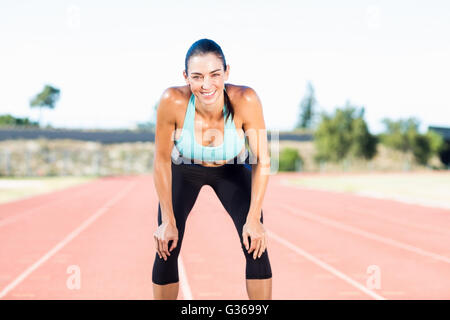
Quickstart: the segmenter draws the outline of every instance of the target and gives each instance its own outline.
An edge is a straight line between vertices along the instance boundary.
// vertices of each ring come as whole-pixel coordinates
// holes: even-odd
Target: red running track
[[[270,176],[263,207],[265,227],[268,231],[268,250],[273,272],[273,299],[450,299],[450,210],[439,209],[342,193],[310,190],[281,183],[288,174]],[[158,201],[152,178],[148,175],[104,178],[56,192],[0,205],[0,299],[153,299],[151,277],[155,248],[152,234],[156,230]],[[188,219],[180,257],[180,286],[179,299],[248,299],[245,286],[245,259],[240,247],[239,238],[231,219],[210,187],[204,186]],[[77,278],[79,287],[73,286]]]

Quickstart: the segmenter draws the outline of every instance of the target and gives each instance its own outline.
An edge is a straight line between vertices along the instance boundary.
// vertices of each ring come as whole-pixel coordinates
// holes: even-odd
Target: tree
[[[320,161],[323,160],[327,161],[338,162],[347,157],[352,157],[370,159],[376,154],[376,147],[377,139],[369,131],[366,123],[364,119],[364,108],[359,109],[347,102],[345,107],[336,109],[334,113],[330,115],[326,113],[322,114],[321,120],[314,135],[314,140],[316,147],[316,160]]]
[[[42,91],[35,96],[30,102],[30,106],[31,108],[35,107],[39,107],[39,125],[41,122],[42,108],[45,107],[50,109],[54,109],[56,103],[59,99],[60,95],[60,89],[53,87],[49,85],[45,85],[45,86]]]
[[[350,155],[359,158],[371,159],[375,156],[376,152],[377,138],[369,132],[368,127],[364,119],[364,115],[365,111],[364,107],[363,107],[357,117],[353,119],[351,137],[352,135],[352,141],[349,152]]]
[[[311,128],[313,119],[315,115],[315,110],[316,100],[313,87],[311,83],[312,82],[308,82],[307,87],[307,91],[304,97],[300,103],[300,110],[298,122],[295,129],[306,128]]]
[[[432,154],[436,154],[437,155],[441,153],[444,150],[445,146],[445,141],[442,135],[432,130],[428,130],[426,134],[427,137],[430,143],[430,147]]]
[[[0,115],[0,127],[8,127],[23,126],[21,127],[28,126],[33,127],[39,125],[35,122],[30,121],[28,118],[17,118],[8,114],[6,115]]]
[[[414,138],[418,133],[418,129],[420,124],[418,119],[415,118],[401,119],[395,121],[387,118],[383,118],[382,122],[385,126],[385,132],[380,135],[381,142],[387,146],[393,149],[398,150],[404,152],[412,151],[412,146]]]
[[[412,154],[416,162],[423,165],[426,165],[431,157],[441,151],[444,145],[444,140],[440,135],[431,130],[430,130],[425,134],[420,134],[419,129],[420,123],[418,119],[412,117],[406,119],[392,120],[385,117],[382,121],[386,128],[384,133],[380,135],[381,143],[393,149]]]

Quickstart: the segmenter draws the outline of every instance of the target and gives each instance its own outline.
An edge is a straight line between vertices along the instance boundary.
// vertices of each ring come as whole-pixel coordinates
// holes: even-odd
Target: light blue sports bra
[[[223,143],[218,146],[214,146],[210,147],[202,145],[196,141],[194,134],[195,102],[195,95],[191,94],[186,113],[180,138],[174,141],[174,144],[183,157],[191,159],[195,159],[203,161],[230,160],[237,156],[243,148],[245,142],[245,138],[240,138],[236,130],[234,120],[231,120],[231,114],[226,122],[225,121],[226,105],[223,106],[224,122],[224,136]]]

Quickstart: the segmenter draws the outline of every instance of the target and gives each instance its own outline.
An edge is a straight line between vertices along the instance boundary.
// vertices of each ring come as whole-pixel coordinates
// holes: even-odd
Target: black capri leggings
[[[194,205],[202,186],[207,185],[212,187],[222,204],[231,217],[235,226],[240,239],[242,249],[246,259],[246,279],[267,279],[272,277],[271,268],[267,248],[259,258],[253,259],[253,252],[249,254],[243,243],[242,230],[245,223],[250,205],[251,195],[251,166],[248,162],[249,158],[242,162],[238,163],[237,157],[220,167],[207,167],[193,163],[186,163],[176,164],[172,159],[172,203],[178,231],[178,244],[166,261],[155,254],[152,276],[153,283],[161,285],[178,282],[178,258],[182,243],[187,218]],[[158,205],[158,225],[162,224],[160,203]],[[261,223],[263,223],[263,213],[261,209]],[[169,241],[168,247],[169,249],[173,241]]]

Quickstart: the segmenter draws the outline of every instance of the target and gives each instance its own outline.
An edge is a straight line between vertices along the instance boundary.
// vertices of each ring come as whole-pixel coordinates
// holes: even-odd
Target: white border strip
[[[305,251],[271,231],[267,230],[268,235],[272,238],[295,252],[326,270],[341,279],[353,286],[362,291],[373,298],[377,300],[385,300],[387,299],[370,290],[365,287],[359,283],[333,267],[327,264]]]
[[[0,300],[19,284],[29,276],[32,272],[38,268],[60,250],[68,243],[81,233],[85,229],[90,225],[102,215],[111,207],[127,194],[138,182],[132,182],[120,192],[113,198],[108,201],[99,209],[79,226],[37,261],[23,272],[12,282],[3,289],[0,293]]]

